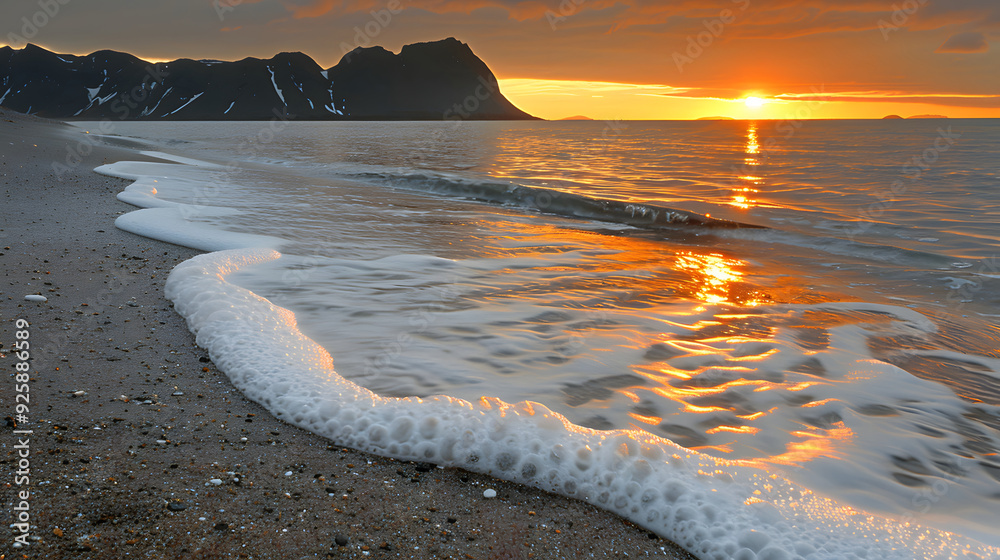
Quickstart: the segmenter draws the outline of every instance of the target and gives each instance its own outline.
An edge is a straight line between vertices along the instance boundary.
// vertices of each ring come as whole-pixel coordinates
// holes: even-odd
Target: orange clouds
[[[506,10],[510,18],[517,21],[558,17],[569,17],[614,6],[619,8],[613,21],[606,22],[610,28],[620,30],[635,26],[652,26],[669,24],[671,31],[682,31],[685,26],[695,25],[703,18],[716,17],[720,11],[727,8],[746,12],[746,20],[734,34],[745,37],[778,38],[852,30],[866,30],[889,26],[897,28],[934,29],[950,25],[971,24],[987,29],[1000,29],[1000,3],[995,0],[951,0],[947,2],[932,2],[928,0],[845,0],[834,3],[818,0],[725,0],[709,3],[700,0],[679,0],[668,2],[649,0],[399,0],[403,8],[415,8],[439,14],[450,13],[469,13],[480,8],[492,7]],[[303,3],[285,3],[286,7],[296,19],[320,17],[335,11],[343,14],[365,12],[382,7],[386,2],[371,0],[308,0]],[[963,48],[962,52],[974,52],[964,43],[955,48]],[[974,47],[981,50],[981,42]]]
[[[780,100],[801,101],[816,99],[826,102],[873,102],[890,103],[929,104],[943,106],[961,107],[1000,108],[1000,95],[952,94],[920,94],[877,92],[864,92],[860,93],[842,92],[815,96],[811,94],[781,94],[773,97]]]
[[[404,9],[409,8],[420,9],[439,14],[452,13],[469,13],[477,9],[487,7],[499,7],[507,10],[511,18],[520,21],[543,18],[551,8],[535,0],[510,1],[506,0],[399,0],[399,6]],[[355,0],[347,2],[340,0],[313,0],[303,5],[286,5],[295,19],[300,19],[320,17],[335,11],[340,14],[363,13],[385,7],[386,2],[371,0]],[[604,3],[603,0],[575,0],[579,2],[589,2],[593,4]],[[566,0],[567,4],[575,1]]]

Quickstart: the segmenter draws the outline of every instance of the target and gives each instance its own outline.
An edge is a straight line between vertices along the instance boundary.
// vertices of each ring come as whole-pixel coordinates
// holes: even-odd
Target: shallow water
[[[996,529],[1000,504],[1000,355],[1000,262],[998,248],[1000,122],[952,119],[948,121],[812,121],[795,124],[767,122],[559,123],[293,123],[275,132],[260,123],[121,123],[116,132],[156,143],[160,149],[230,165],[211,168],[150,167],[131,171],[150,182],[131,189],[134,197],[180,203],[176,218],[258,237],[236,243],[154,216],[164,231],[188,230],[191,245],[207,249],[264,245],[278,248],[284,257],[243,269],[229,279],[295,314],[298,329],[332,354],[337,374],[387,397],[447,395],[475,402],[484,395],[510,402],[537,401],[583,428],[640,430],[714,457],[779,474],[843,505],[1000,544]],[[708,227],[658,219],[669,208],[765,228]]]

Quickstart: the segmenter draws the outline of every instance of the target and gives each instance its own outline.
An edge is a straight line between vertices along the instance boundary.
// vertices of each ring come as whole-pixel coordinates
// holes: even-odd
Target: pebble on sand
[[[44,296],[33,294],[28,294],[30,295],[25,295],[24,299],[28,301],[43,303],[43,302],[47,302],[47,298]]]
[[[488,499],[497,497],[497,492],[492,489],[488,489],[483,492],[483,497]]]

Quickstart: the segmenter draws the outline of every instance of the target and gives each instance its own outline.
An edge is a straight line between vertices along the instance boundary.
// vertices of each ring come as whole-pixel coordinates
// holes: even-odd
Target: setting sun
[[[761,107],[765,104],[765,100],[754,96],[745,98],[745,103],[748,108],[756,109]]]

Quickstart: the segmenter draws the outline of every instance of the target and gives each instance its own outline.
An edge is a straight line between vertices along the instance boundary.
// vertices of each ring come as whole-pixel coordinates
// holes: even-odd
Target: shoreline
[[[130,182],[98,175],[91,170],[104,162],[151,159],[119,147],[98,146],[57,180],[50,164],[64,160],[70,145],[80,141],[77,129],[0,110],[4,219],[0,228],[0,257],[6,281],[0,291],[0,362],[14,367],[15,320],[28,321],[33,360],[29,422],[8,428],[2,445],[5,470],[0,499],[12,505],[19,490],[30,489],[30,548],[13,548],[14,529],[0,542],[0,554],[38,558],[133,558],[137,557],[252,558],[398,557],[403,558],[553,558],[646,556],[691,558],[675,545],[589,504],[465,471],[392,460],[338,447],[325,439],[279,421],[238,392],[210,361],[162,293],[170,269],[200,252],[136,236],[114,228],[114,218],[135,208],[113,198]],[[30,485],[16,485],[17,441],[13,432],[28,427],[30,434]],[[13,376],[0,393],[7,410],[14,408]],[[24,301],[26,294],[44,295],[47,303]],[[497,498],[482,498],[486,488],[497,490]]]

